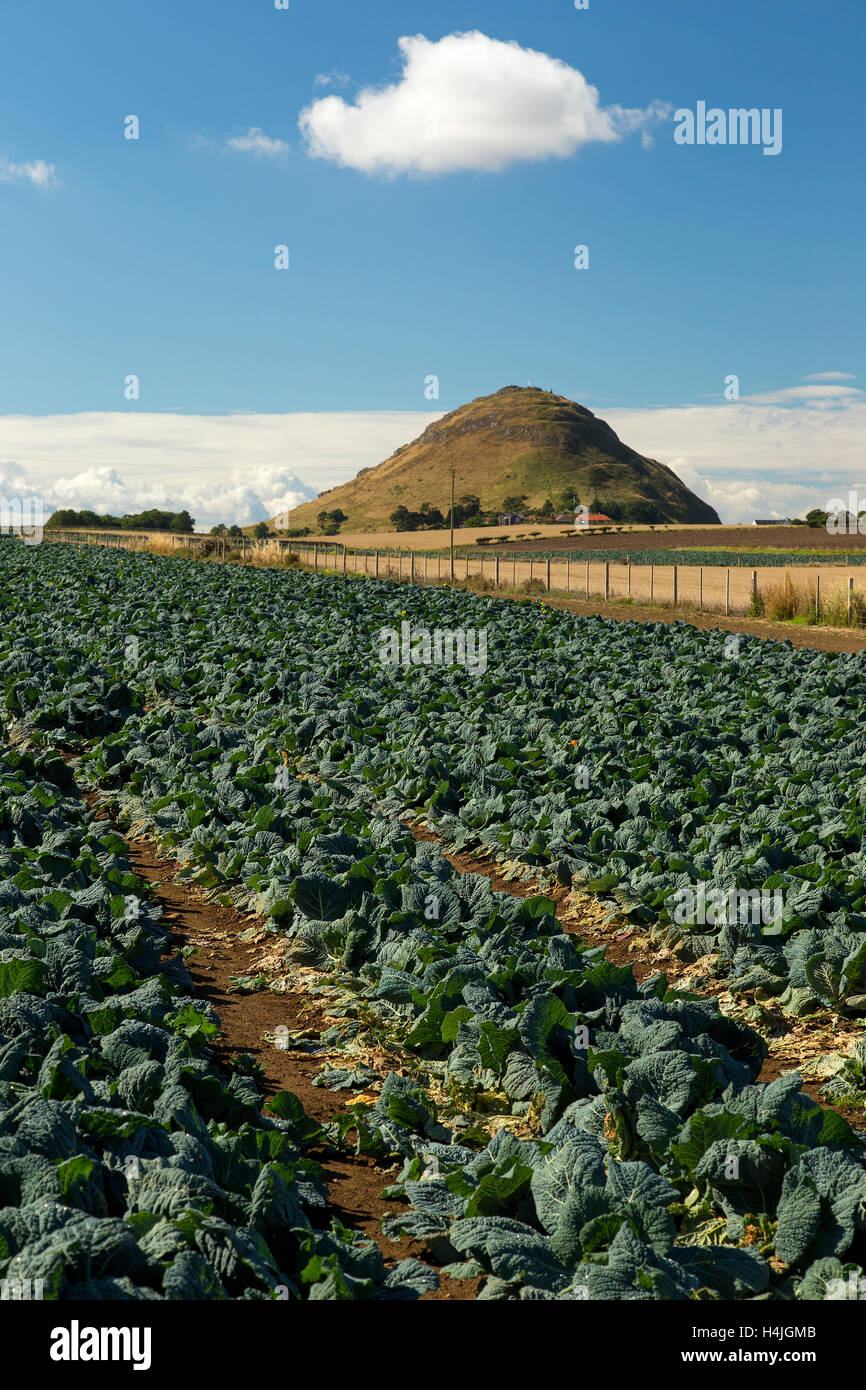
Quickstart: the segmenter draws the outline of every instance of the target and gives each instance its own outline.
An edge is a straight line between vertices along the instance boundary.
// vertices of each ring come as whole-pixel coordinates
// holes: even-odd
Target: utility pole
[[[449,471],[451,476],[451,499],[450,522],[450,578],[453,585],[455,577],[454,534],[455,481],[455,477],[456,469],[452,467]]]

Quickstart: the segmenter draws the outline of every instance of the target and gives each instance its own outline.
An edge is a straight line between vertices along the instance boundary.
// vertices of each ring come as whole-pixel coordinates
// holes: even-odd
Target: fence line
[[[475,579],[493,591],[505,589],[562,594],[613,601],[660,604],[667,607],[685,606],[699,610],[747,614],[766,590],[784,578],[778,567],[756,568],[703,565],[635,565],[624,555],[621,563],[586,557],[582,584],[576,594],[571,554],[557,559],[528,554],[523,560],[515,553],[505,555],[465,554],[464,563],[457,571],[458,582]],[[426,553],[422,572],[417,552],[386,548],[371,550],[292,541],[287,546],[314,570],[337,569],[337,555],[341,572],[394,579],[404,582],[441,582],[443,578],[442,552],[435,553],[436,565],[431,567]],[[794,576],[812,586],[818,608],[826,604],[829,575],[811,574],[808,567],[797,567]],[[839,567],[839,589],[850,613],[853,604],[854,578]]]
[[[421,553],[394,548],[368,549],[295,539],[189,535],[162,532],[152,533],[73,532],[45,529],[44,540],[82,544],[98,544],[127,549],[145,549],[153,539],[169,542],[173,550],[185,550],[224,559],[233,554],[244,560],[258,553],[293,553],[314,571],[387,578],[410,583],[439,583],[448,578],[448,555],[443,576],[442,552],[425,552],[420,566]],[[586,554],[581,597],[669,606],[681,606],[725,613],[749,613],[763,593],[783,577],[773,564],[765,569],[743,566],[634,564],[631,556],[621,554],[618,564],[607,557],[598,560]],[[576,595],[571,554],[557,558],[511,553],[504,556],[465,553],[462,580],[477,579],[492,590],[505,589]],[[827,606],[833,594],[824,568],[825,584],[821,584],[821,572],[811,573],[808,565],[794,568],[795,577],[811,585],[816,613]],[[854,576],[839,565],[839,597],[844,600],[850,620],[854,599]],[[502,558],[512,562],[502,567]]]

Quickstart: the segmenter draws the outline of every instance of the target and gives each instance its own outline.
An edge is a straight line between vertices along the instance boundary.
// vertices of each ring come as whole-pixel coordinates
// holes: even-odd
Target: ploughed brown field
[[[853,534],[831,535],[823,529],[807,527],[744,527],[704,527],[649,530],[583,534],[570,536],[543,537],[533,540],[517,537],[512,544],[499,544],[494,548],[501,553],[516,550],[524,551],[585,550],[597,549],[630,552],[648,549],[738,549],[751,550],[768,549],[842,552],[866,549],[866,535]],[[493,548],[481,546],[481,552]]]

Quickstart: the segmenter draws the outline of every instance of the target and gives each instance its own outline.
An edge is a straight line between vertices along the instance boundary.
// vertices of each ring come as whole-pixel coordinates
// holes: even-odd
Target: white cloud
[[[359,412],[281,415],[232,414],[223,416],[92,413],[53,416],[0,416],[0,461],[0,495],[42,498],[46,508],[72,507],[116,514],[153,507],[190,511],[201,530],[221,521],[246,524],[271,517],[353,477],[362,468],[376,465],[440,416],[424,412]]]
[[[347,85],[351,83],[351,79],[349,75],[337,69],[333,69],[330,73],[324,74],[317,74],[314,79],[314,86],[319,87],[323,87],[331,85]]]
[[[669,465],[691,489],[715,508],[724,522],[752,521],[757,517],[800,516],[813,507],[826,507],[831,500],[866,479],[862,445],[866,430],[866,393],[846,392],[841,398],[812,397],[808,389],[797,387],[717,405],[602,411],[603,416],[625,442],[643,454]]]
[[[125,512],[130,496],[129,490],[117,470],[111,467],[104,466],[90,468],[72,476],[59,478],[51,491],[51,505],[116,513],[119,509]]]
[[[253,154],[257,157],[275,157],[288,152],[289,146],[285,141],[267,136],[260,127],[251,127],[245,135],[232,137],[227,140],[227,147],[233,150]]]
[[[819,382],[839,380],[855,380],[856,378],[853,374],[836,371],[829,371],[827,372],[815,373],[807,376],[803,379],[810,382]]]
[[[199,529],[206,529],[220,520],[244,525],[267,519],[282,510],[288,510],[316,495],[316,490],[302,483],[286,469],[267,467],[246,471],[235,469],[229,477],[211,482],[162,482],[144,478],[128,483],[115,468],[107,466],[92,467],[74,475],[61,477],[46,489],[37,490],[19,466],[13,465],[15,471],[6,492],[17,497],[42,497],[46,509],[71,508],[120,515],[152,508],[175,511],[188,510],[195,518]]]
[[[25,476],[25,470],[19,465],[12,461],[4,461],[0,460],[0,486],[6,486],[19,480]]]
[[[89,413],[61,416],[0,416],[0,496],[42,497],[47,507],[76,507],[116,513],[154,507],[189,510],[203,530],[219,521],[248,523],[273,516],[355,476],[361,468],[375,466],[418,435],[442,413],[373,411],[263,415],[241,413],[219,416],[131,413]],[[597,409],[626,444],[668,465],[727,522],[803,513],[857,488],[866,500],[866,470],[861,443],[866,435],[866,393],[852,392],[829,399],[794,388],[770,394],[779,399],[769,404],[755,397],[725,403],[648,409]]]
[[[818,382],[808,379],[809,385],[799,385],[774,391],[751,394],[743,398],[754,404],[766,405],[808,403],[816,407],[823,406],[830,409],[844,400],[864,399],[864,393],[858,388],[830,384],[826,381]]]
[[[0,183],[7,183],[22,180],[28,181],[38,187],[43,188],[57,184],[56,171],[56,166],[41,159],[22,163],[16,163],[0,156]]]
[[[365,87],[351,104],[335,94],[319,99],[300,113],[299,124],[310,155],[367,173],[432,175],[461,170],[499,171],[518,161],[571,157],[582,145],[595,141],[613,142],[668,115],[671,108],[655,102],[646,111],[600,106],[598,92],[579,71],[551,56],[475,32],[452,34],[433,42],[418,34],[397,40],[404,66],[399,80],[382,88]]]

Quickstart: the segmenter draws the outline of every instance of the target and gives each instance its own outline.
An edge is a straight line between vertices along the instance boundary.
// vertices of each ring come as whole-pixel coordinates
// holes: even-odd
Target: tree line
[[[126,514],[120,517],[109,514],[98,514],[91,510],[60,509],[52,513],[46,523],[46,528],[63,529],[94,529],[168,531],[187,534],[194,532],[195,522],[187,510],[176,513],[154,509],[135,514]]]

